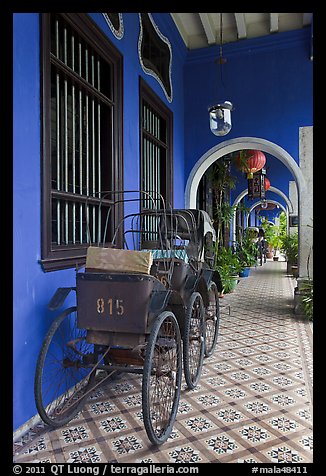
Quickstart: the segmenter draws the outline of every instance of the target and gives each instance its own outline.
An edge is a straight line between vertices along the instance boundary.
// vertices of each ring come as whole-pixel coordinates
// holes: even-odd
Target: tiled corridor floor
[[[78,416],[63,428],[52,430],[41,424],[35,427],[14,443],[14,462],[48,462],[59,463],[70,462],[169,463],[246,462],[269,463],[312,463],[313,438],[312,431],[312,334],[311,325],[306,321],[295,318],[293,312],[293,279],[286,275],[286,263],[269,261],[264,266],[252,269],[249,278],[242,278],[234,293],[225,296],[220,302],[223,306],[218,344],[213,356],[205,360],[202,374],[198,387],[192,391],[187,390],[183,384],[177,418],[172,435],[166,443],[157,448],[150,444],[143,426],[141,408],[141,376],[123,375],[95,393]],[[228,314],[226,305],[230,305],[231,313]]]

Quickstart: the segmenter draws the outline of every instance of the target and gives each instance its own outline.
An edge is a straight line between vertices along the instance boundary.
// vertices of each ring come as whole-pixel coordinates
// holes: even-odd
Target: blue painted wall
[[[14,375],[14,429],[16,429],[36,414],[33,391],[34,375],[37,357],[45,334],[54,317],[47,309],[47,304],[58,286],[75,286],[75,270],[68,270],[44,273],[38,261],[41,257],[41,197],[40,116],[40,35],[39,14],[29,14],[14,14],[13,67],[13,82],[14,100],[13,104],[14,124],[14,201],[13,209],[14,231]],[[123,132],[124,146],[124,189],[139,189],[139,76],[141,76],[173,112],[174,120],[174,205],[182,208],[184,201],[184,127],[183,68],[186,55],[186,51],[169,13],[153,14],[154,19],[163,35],[167,37],[172,44],[172,53],[173,103],[168,102],[160,85],[154,78],[143,72],[138,57],[139,18],[137,13],[123,13],[125,35],[120,41],[116,39],[100,13],[89,13],[92,18],[120,51],[124,58],[124,128]],[[67,305],[74,304],[73,295]]]
[[[172,67],[173,101],[169,103],[158,81],[150,75],[144,73],[141,66],[138,55],[139,22],[138,13],[123,13],[124,29],[124,37],[120,40],[115,38],[101,13],[90,13],[90,15],[124,57],[123,69],[124,87],[124,148],[123,152],[125,165],[125,189],[139,188],[139,100],[138,96],[139,76],[143,78],[164,103],[173,111],[173,132],[174,146],[173,150],[174,162],[174,206],[183,206],[184,200],[183,192],[184,186],[184,128],[183,69],[187,51],[178,33],[171,17],[168,13],[152,14],[154,20],[163,35],[168,38],[172,46]]]
[[[205,50],[189,51],[185,69],[185,181],[195,164],[208,150],[226,140],[239,137],[256,137],[268,140],[282,147],[298,162],[299,152],[299,127],[313,125],[312,94],[312,82],[313,64],[310,60],[310,26],[304,29],[223,45],[223,57],[228,60],[222,67],[222,82],[219,67],[215,62],[219,55],[219,49],[215,46]],[[222,100],[230,100],[236,109],[232,112],[232,129],[226,137],[216,137],[210,132],[207,108]],[[288,181],[294,179],[287,169],[279,160],[268,156],[267,164],[270,183],[288,194]],[[239,178],[239,184],[232,194],[232,201],[246,186],[246,180]]]
[[[40,93],[40,46],[39,13],[14,14],[13,77],[14,151],[13,217],[14,223],[14,273],[14,430],[36,414],[33,391],[33,381],[37,357],[45,334],[54,317],[47,309],[47,304],[57,287],[75,285],[75,271],[71,270],[44,273],[38,262],[41,256],[41,220]],[[120,41],[115,38],[100,13],[89,13],[92,18],[124,56],[124,123],[123,127],[124,161],[124,184],[126,189],[139,187],[139,75],[143,78],[174,113],[174,205],[181,208],[184,204],[184,188],[189,172],[200,156],[220,141],[209,131],[207,108],[218,100],[216,85],[217,71],[213,61],[219,54],[215,47],[188,53],[168,13],[154,13],[153,17],[160,30],[172,42],[173,58],[172,66],[173,102],[168,103],[159,83],[152,77],[144,73],[138,59],[139,18],[137,13],[123,13],[125,35]],[[225,46],[225,54],[228,58],[224,75],[224,81],[230,91],[221,97],[234,101],[236,108],[233,115],[233,128],[227,138],[242,136],[262,137],[280,145],[298,160],[298,126],[312,125],[312,65],[309,59],[309,32],[276,35],[272,47],[262,40],[246,40],[238,54],[235,45]],[[275,168],[271,182],[285,192],[289,177],[284,177],[284,170]],[[236,196],[243,188],[234,192]],[[280,183],[273,183],[275,177]],[[71,296],[69,305],[74,302]],[[276,40],[282,37],[284,42]]]

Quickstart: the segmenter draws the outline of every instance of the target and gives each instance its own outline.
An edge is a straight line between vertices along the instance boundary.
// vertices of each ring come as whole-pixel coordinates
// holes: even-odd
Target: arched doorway
[[[303,232],[303,226],[309,226],[308,221],[312,211],[304,206],[304,195],[307,191],[306,182],[301,170],[298,164],[288,152],[278,145],[265,139],[253,137],[241,137],[225,141],[215,146],[206,152],[196,163],[190,173],[186,184],[185,193],[185,206],[188,208],[196,208],[196,199],[199,183],[203,175],[210,166],[217,160],[223,156],[238,150],[249,149],[260,150],[270,154],[282,162],[288,169],[294,178],[297,187],[298,193],[299,243],[299,276],[303,277],[307,275],[306,266],[310,250],[310,245],[307,241],[306,235]]]

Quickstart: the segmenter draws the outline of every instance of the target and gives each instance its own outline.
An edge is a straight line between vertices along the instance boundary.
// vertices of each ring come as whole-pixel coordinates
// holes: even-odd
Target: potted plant
[[[314,280],[310,279],[306,281],[305,281],[301,287],[301,292],[303,296],[302,299],[302,304],[304,312],[307,318],[311,321],[313,320],[313,281]]]
[[[221,248],[216,248],[216,252],[215,269],[219,271],[223,287],[223,292],[228,293],[233,291],[238,281],[238,275],[242,268],[239,261],[238,257],[232,252],[231,247],[227,249],[223,247]]]
[[[267,247],[266,258],[272,258],[277,261],[279,258],[278,254],[280,250],[283,250],[283,240],[286,235],[286,226],[287,220],[285,212],[281,212],[279,218],[280,225],[276,225],[269,223],[266,217],[260,216],[261,223],[261,227],[264,231],[265,239],[267,242]]]
[[[290,274],[296,271],[298,264],[298,232],[292,234],[286,235],[282,238],[282,242],[281,249],[285,254],[285,258],[287,261],[287,273]]]
[[[270,259],[274,257],[274,253],[272,248],[271,245],[267,244],[266,258]]]
[[[240,241],[236,243],[236,252],[242,269],[240,273],[240,277],[247,277],[249,274],[250,267],[256,265],[258,249],[253,239],[250,234],[246,234]]]
[[[303,315],[312,321],[313,319],[313,280],[310,278],[300,281],[300,286],[297,286],[294,291],[295,311],[298,315],[299,314]]]
[[[223,264],[225,265],[220,265],[216,268],[219,272],[223,286],[222,295],[225,294],[235,291],[234,290],[238,281],[238,276],[230,274],[230,272],[229,268],[227,264]]]
[[[271,236],[268,242],[272,248],[274,253],[273,260],[277,261],[279,258],[278,254],[282,245],[282,241],[280,236],[277,232],[277,230],[273,230],[275,231],[275,235]]]
[[[267,254],[267,258],[273,257],[273,259],[278,260],[278,254],[280,249],[282,245],[282,239],[280,233],[280,227],[276,225],[273,225],[268,223],[266,227],[264,228],[265,234],[265,238],[268,244],[267,253],[273,253],[273,255],[269,254]]]

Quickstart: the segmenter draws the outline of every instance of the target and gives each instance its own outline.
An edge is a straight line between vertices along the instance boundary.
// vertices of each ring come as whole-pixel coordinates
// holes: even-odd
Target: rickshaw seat
[[[153,262],[153,257],[151,251],[144,252],[113,248],[96,247],[90,246],[87,251],[86,264],[86,269],[91,270],[105,272],[113,272],[150,274],[150,270]]]

